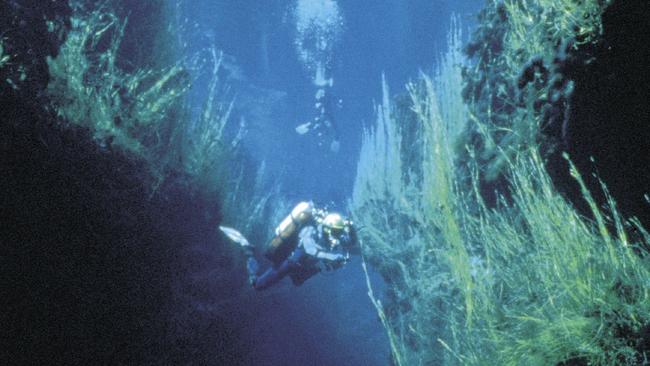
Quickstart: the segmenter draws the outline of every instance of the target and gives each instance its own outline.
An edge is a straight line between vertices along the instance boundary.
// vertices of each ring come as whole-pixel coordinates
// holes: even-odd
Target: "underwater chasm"
[[[246,289],[245,264],[239,249],[226,242],[218,230],[220,222],[236,223],[251,241],[263,242],[289,206],[277,199],[278,187],[268,183],[265,165],[255,162],[241,146],[243,124],[227,126],[236,116],[234,97],[225,82],[235,71],[228,56],[211,46],[185,55],[179,34],[193,31],[175,17],[176,5],[166,1],[52,1],[45,7],[35,0],[1,2],[0,102],[2,109],[0,142],[2,257],[0,364],[211,364],[216,365],[285,364],[288,356],[272,348],[296,349],[296,338],[303,339],[298,357],[308,360],[319,346],[303,328],[314,320],[310,312],[301,318],[291,315],[309,306],[322,307],[317,300],[303,306],[282,292],[254,298]],[[290,334],[268,346],[259,342],[259,328]],[[367,356],[341,352],[320,358],[353,364]],[[272,319],[258,315],[275,302],[286,305],[271,313]],[[328,335],[330,344],[343,344],[334,334]],[[196,99],[192,92],[195,85],[203,86]],[[318,327],[333,327],[324,320]],[[366,299],[364,292],[351,295]],[[274,358],[260,359],[269,352]]]
[[[363,259],[357,263],[369,276],[360,292],[349,282],[344,293],[369,293],[373,321],[381,322],[389,352],[385,365],[650,365],[650,265],[648,253],[650,216],[649,111],[650,71],[647,67],[650,3],[643,0],[487,0],[469,39],[464,40],[460,18],[452,17],[446,50],[437,59],[433,71],[423,73],[394,95],[385,80],[375,80],[382,97],[374,111],[376,120],[363,133],[348,211],[358,227]],[[307,364],[312,356],[340,364],[362,364],[373,358],[346,354],[321,356],[319,346],[345,344],[350,334],[371,328],[327,321],[343,315],[330,311],[315,317],[295,314],[306,308],[328,309],[318,297],[302,306],[280,291],[254,300],[245,283],[243,256],[218,233],[219,224],[236,222],[251,241],[263,243],[291,206],[262,164],[257,163],[241,145],[242,131],[230,125],[238,116],[238,99],[227,86],[233,68],[227,55],[209,47],[189,56],[181,53],[181,30],[172,1],[59,1],[13,0],[0,3],[0,328],[0,364],[283,364],[288,358],[258,359],[254,321],[269,304],[283,303],[289,324],[277,347],[312,347],[300,361]],[[321,343],[304,341],[313,335],[307,323],[339,333],[319,335]],[[189,104],[194,84],[203,84],[199,109]],[[375,288],[369,269],[383,278],[382,290]]]

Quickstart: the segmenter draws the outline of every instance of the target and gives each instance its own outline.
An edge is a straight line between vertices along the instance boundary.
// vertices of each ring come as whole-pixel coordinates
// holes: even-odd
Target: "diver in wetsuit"
[[[340,145],[339,135],[334,115],[334,111],[338,104],[329,88],[322,88],[317,90],[316,99],[316,107],[318,114],[315,120],[316,126],[321,126],[325,129],[331,140],[330,145],[330,151],[335,153],[339,151]]]
[[[267,289],[289,275],[294,285],[298,286],[314,275],[322,271],[331,271],[342,267],[349,258],[350,254],[358,254],[355,230],[350,221],[345,219],[338,213],[328,213],[313,208],[313,204],[306,202],[302,202],[293,209],[291,214],[276,228],[276,235],[271,241],[266,251],[266,257],[272,261],[273,265],[260,275],[258,262],[254,255],[254,248],[240,233],[233,229],[225,227],[219,227],[230,239],[242,246],[247,259],[247,269],[249,282],[254,289],[259,290]]]
[[[312,121],[300,125],[295,128],[296,132],[300,134],[305,134],[310,131],[315,131],[318,137],[322,139],[324,134],[330,142],[330,151],[336,153],[339,151],[340,145],[339,133],[334,114],[335,110],[341,107],[341,101],[336,99],[332,92],[333,78],[325,78],[324,71],[318,74],[314,83],[316,87],[315,100],[314,106],[317,114]]]

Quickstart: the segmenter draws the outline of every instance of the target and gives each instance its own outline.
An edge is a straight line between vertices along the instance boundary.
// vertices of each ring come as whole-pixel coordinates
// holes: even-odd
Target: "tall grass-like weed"
[[[71,126],[88,130],[98,144],[108,150],[118,150],[143,161],[150,170],[152,193],[167,179],[175,179],[187,189],[201,196],[207,205],[216,205],[222,218],[247,231],[260,224],[263,232],[267,228],[263,224],[267,203],[272,193],[263,193],[264,169],[259,167],[258,179],[247,179],[250,171],[243,169],[246,158],[239,149],[239,139],[246,133],[242,131],[231,141],[225,132],[235,102],[228,95],[225,77],[227,73],[222,69],[223,54],[215,49],[207,49],[196,55],[183,58],[162,69],[144,68],[126,71],[119,65],[130,64],[130,60],[124,60],[126,53],[120,48],[124,42],[127,20],[117,16],[111,2],[96,3],[76,0],[71,2],[72,9],[71,28],[57,56],[47,60],[50,76],[48,91],[54,109],[61,119]],[[198,74],[207,71],[208,83],[200,111],[196,116],[192,115],[187,93]],[[160,50],[161,54],[175,54],[174,50]]]
[[[641,364],[647,358],[650,323],[650,300],[648,288],[650,265],[644,243],[650,238],[637,221],[627,222],[620,215],[611,197],[606,207],[598,207],[575,167],[570,171],[582,189],[582,198],[591,209],[592,219],[585,218],[554,189],[538,147],[534,144],[511,151],[495,146],[503,161],[509,192],[507,196],[498,195],[496,205],[485,204],[481,190],[479,154],[470,146],[466,146],[467,166],[459,167],[454,127],[465,123],[466,112],[444,110],[462,105],[461,85],[439,83],[440,74],[455,72],[453,68],[446,68],[433,77],[423,75],[420,81],[409,84],[410,103],[417,124],[404,126],[412,120],[397,120],[385,85],[382,105],[377,108],[377,125],[364,135],[351,207],[354,219],[359,224],[364,256],[382,275],[388,286],[383,303],[372,294],[373,301],[387,330],[395,363],[403,365],[560,365],[564,364],[623,365]],[[418,160],[405,160],[402,151],[420,143],[424,158]],[[473,122],[486,140],[493,137],[487,124],[474,117]],[[456,96],[458,103],[441,103],[441,95]],[[635,242],[627,233],[636,230]],[[534,111],[520,110],[531,118]],[[417,132],[403,133],[408,128],[417,128]],[[408,178],[413,174],[422,174],[418,179]]]
[[[71,20],[71,29],[57,57],[47,59],[51,79],[47,89],[58,114],[69,123],[89,129],[100,144],[116,147],[150,159],[157,144],[163,144],[163,133],[168,129],[173,110],[179,109],[182,97],[191,84],[182,65],[177,64],[160,71],[140,70],[133,73],[125,73],[117,65],[118,50],[124,35],[125,21],[121,20],[107,7],[89,9],[80,3],[72,3],[74,11]]]
[[[227,167],[234,154],[235,147],[225,139],[224,130],[231,113],[233,102],[225,102],[224,82],[220,77],[222,55],[214,49],[206,50],[206,64],[202,65],[194,58],[182,59],[167,67],[157,70],[146,68],[126,72],[119,65],[127,62],[120,48],[124,39],[127,20],[119,18],[108,3],[99,5],[74,0],[72,7],[71,28],[57,56],[48,60],[50,79],[48,90],[54,109],[62,119],[71,125],[87,129],[101,147],[123,151],[145,161],[154,178],[153,189],[172,174],[184,176],[189,186],[208,197],[225,192],[229,171]],[[210,68],[210,80],[201,112],[196,118],[192,118],[186,95],[192,84],[195,72],[205,66]]]
[[[539,146],[544,152],[556,149],[556,137],[543,134],[549,121],[545,111],[558,101],[553,98],[554,81],[563,79],[557,64],[570,51],[582,45],[596,43],[602,33],[601,16],[610,1],[589,0],[585,1],[561,0],[489,0],[479,16],[479,24],[465,49],[472,62],[465,72],[465,84],[464,96],[471,112],[470,118],[477,123],[470,125],[466,140],[477,139],[481,141],[476,150],[476,156],[484,167],[482,175],[489,180],[497,180],[507,168],[509,159],[532,146]],[[478,130],[478,125],[486,130]]]

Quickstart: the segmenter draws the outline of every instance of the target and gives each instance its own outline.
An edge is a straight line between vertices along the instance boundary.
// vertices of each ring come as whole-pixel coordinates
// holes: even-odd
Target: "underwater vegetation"
[[[552,108],[566,108],[566,96],[571,94],[572,83],[560,73],[559,66],[566,57],[567,50],[575,49],[581,45],[596,43],[602,33],[601,16],[609,1],[535,0],[509,0],[505,1],[489,1],[479,15],[479,24],[465,50],[469,59],[473,61],[464,71],[465,86],[462,94],[469,103],[472,118],[487,128],[490,138],[483,141],[475,124],[469,124],[468,139],[475,138],[482,141],[475,144],[480,158],[486,167],[484,174],[488,180],[496,179],[510,156],[531,145],[540,145],[545,152],[556,148],[559,141],[551,139],[554,135],[548,133],[551,128],[558,128],[557,124],[553,124],[548,115]]]
[[[365,260],[377,269],[388,285],[384,299],[372,298],[389,337],[394,365],[635,365],[647,363],[650,350],[649,234],[639,219],[622,214],[616,199],[602,182],[590,186],[567,154],[560,135],[548,131],[566,120],[552,120],[571,106],[572,80],[560,73],[572,48],[598,44],[602,33],[600,19],[608,2],[538,1],[490,1],[480,16],[481,23],[466,49],[469,60],[443,65],[430,76],[424,75],[407,86],[407,94],[391,100],[387,86],[383,85],[383,101],[377,109],[377,124],[364,135],[350,210],[359,226]],[[548,169],[564,169],[578,190],[567,198]],[[460,59],[458,38],[450,37],[447,58]],[[554,153],[562,158],[563,166],[548,166]]]
[[[245,284],[225,279],[242,277],[229,245],[223,243],[216,230],[222,218],[237,216],[250,225],[261,222],[259,211],[247,210],[226,199],[230,191],[252,198],[255,181],[242,183],[242,176],[258,170],[225,130],[233,102],[227,93],[220,52],[209,49],[196,56],[176,58],[173,49],[148,55],[136,54],[132,60],[125,48],[138,43],[175,45],[175,33],[169,30],[170,19],[147,23],[154,28],[139,32],[145,13],[135,12],[126,18],[120,2],[50,1],[46,7],[38,1],[23,0],[0,2],[1,41],[0,100],[3,110],[0,120],[0,211],[3,248],[2,266],[0,359],[1,364],[116,364],[243,363],[237,327],[213,309],[198,306],[237,293]],[[194,116],[189,110],[186,94],[199,72],[207,74],[210,81],[200,113]],[[130,8],[156,6],[154,2],[134,3]],[[155,15],[171,16],[162,10]]]
[[[128,18],[119,18],[116,8],[108,5],[98,6],[90,2],[72,1],[73,13],[70,30],[56,57],[48,57],[47,62],[51,80],[46,91],[58,116],[68,123],[89,130],[98,145],[106,149],[123,151],[132,156],[146,161],[153,179],[152,189],[168,178],[179,180],[207,201],[219,200],[221,206],[240,204],[237,192],[242,190],[243,174],[250,175],[250,168],[241,163],[247,159],[239,150],[238,137],[226,137],[225,130],[233,110],[234,100],[227,95],[226,72],[222,67],[224,55],[212,47],[197,54],[174,61],[171,65],[157,69],[148,67],[136,68],[124,60],[123,44]],[[209,79],[200,111],[195,117],[191,115],[185,97],[199,73],[207,74]],[[257,215],[250,215],[251,210],[232,206],[221,213],[247,212],[247,216],[242,222],[254,221]],[[148,65],[150,60],[139,60]],[[245,189],[253,189],[251,183]]]
[[[92,130],[96,139],[102,144],[118,146],[134,153],[145,154],[144,141],[151,138],[150,134],[161,129],[161,125],[188,85],[179,83],[177,79],[181,73],[181,66],[175,66],[159,73],[147,69],[131,74],[122,71],[115,61],[124,33],[125,22],[118,19],[116,15],[106,10],[86,10],[78,3],[74,3],[74,14],[71,20],[71,28],[56,58],[47,59],[51,79],[47,89],[59,115],[69,122]]]
[[[5,54],[4,53],[4,49],[2,44],[2,40],[0,40],[0,69],[8,60],[9,62],[10,56]]]
[[[48,67],[51,80],[48,86],[48,93],[58,115],[67,122],[89,130],[99,144],[108,148],[117,148],[149,161],[153,171],[162,176],[166,170],[176,169],[185,171],[192,175],[200,175],[204,166],[212,163],[198,161],[198,154],[213,152],[228,114],[215,118],[212,111],[215,91],[211,86],[206,103],[207,107],[196,128],[202,129],[197,142],[191,141],[183,134],[189,129],[187,124],[180,123],[179,119],[188,117],[182,115],[182,99],[191,82],[188,70],[179,63],[159,71],[143,69],[132,72],[123,71],[117,60],[127,21],[121,19],[108,7],[102,8],[80,2],[72,2],[73,11],[70,30],[56,57],[48,59]],[[206,118],[214,118],[216,131],[206,130]],[[219,154],[214,154],[211,159],[219,159]],[[193,146],[182,146],[186,141]],[[214,59],[216,70],[219,61]]]

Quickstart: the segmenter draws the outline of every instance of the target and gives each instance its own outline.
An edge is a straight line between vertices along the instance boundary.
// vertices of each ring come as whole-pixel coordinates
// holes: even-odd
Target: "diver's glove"
[[[341,254],[336,254],[334,259],[325,263],[325,269],[329,271],[335,270],[344,266],[348,260],[348,256]]]

